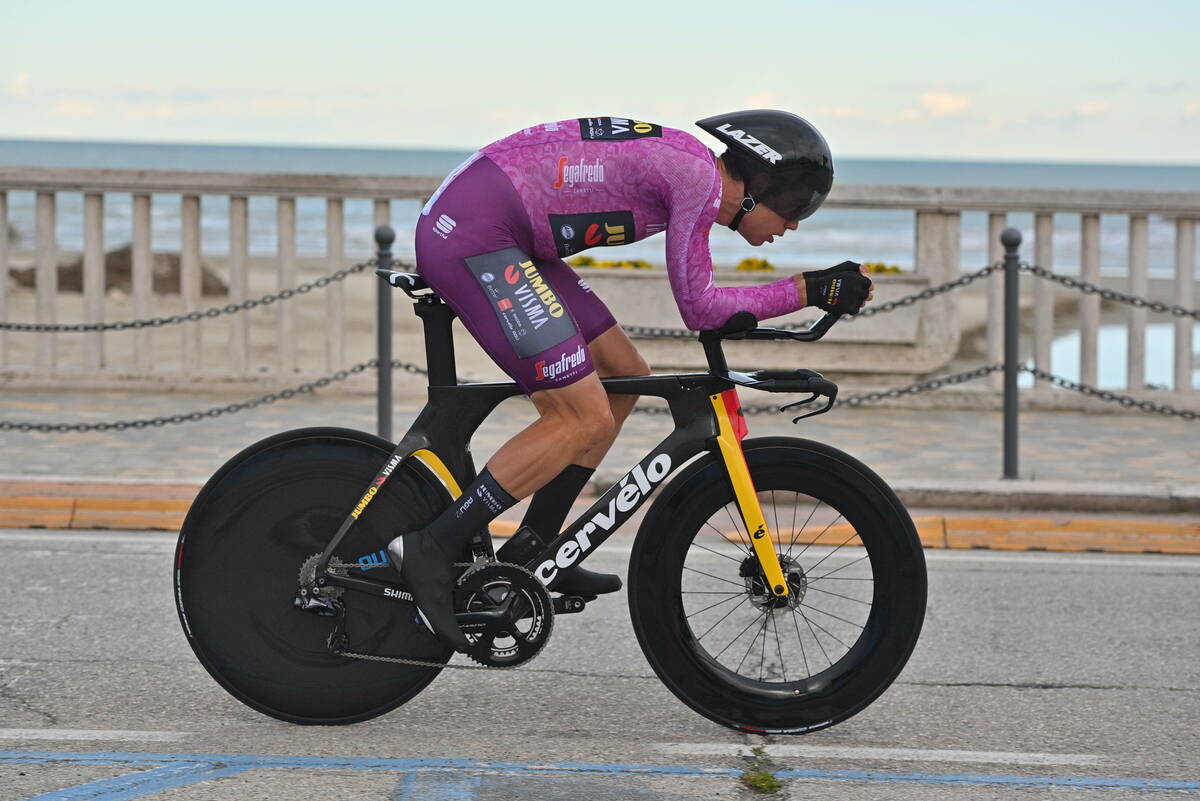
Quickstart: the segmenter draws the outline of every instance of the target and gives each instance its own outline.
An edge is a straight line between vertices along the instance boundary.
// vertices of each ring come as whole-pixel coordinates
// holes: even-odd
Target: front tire
[[[672,482],[651,509],[637,535],[629,568],[630,609],[634,630],[652,668],[675,695],[705,717],[732,728],[759,733],[804,733],[832,726],[863,710],[893,682],[910,656],[921,630],[926,600],[926,575],[922,547],[909,515],[892,490],[879,477],[851,456],[817,442],[780,437],[744,441],[747,463],[792,591],[786,600],[773,597],[766,588],[723,465],[712,457],[698,461]]]

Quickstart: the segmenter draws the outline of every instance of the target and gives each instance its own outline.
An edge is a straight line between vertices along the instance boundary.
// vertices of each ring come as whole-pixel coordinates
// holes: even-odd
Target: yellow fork
[[[776,596],[787,596],[789,592],[772,536],[768,529],[745,458],[741,442],[747,431],[741,412],[737,392],[735,388],[710,396],[719,428],[717,442],[735,493],[736,501],[742,518],[751,537],[751,543],[772,593]]]

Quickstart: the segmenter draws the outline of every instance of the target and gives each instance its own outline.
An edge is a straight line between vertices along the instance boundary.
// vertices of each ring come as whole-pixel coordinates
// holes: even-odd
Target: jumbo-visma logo
[[[527,260],[515,265],[510,265],[505,268],[505,280],[511,284],[520,281],[520,285],[515,288],[514,295],[535,331],[547,322],[549,317],[558,318],[564,316],[565,310],[558,300],[551,287],[540,274],[533,262]]]
[[[584,235],[584,242],[588,247],[602,244],[608,246],[625,244],[627,237],[625,225],[606,223],[602,225],[598,223],[593,223],[586,228]]]

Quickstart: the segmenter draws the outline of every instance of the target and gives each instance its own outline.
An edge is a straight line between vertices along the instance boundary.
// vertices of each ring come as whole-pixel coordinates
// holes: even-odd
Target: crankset
[[[553,627],[554,607],[547,589],[528,570],[517,565],[494,561],[471,568],[460,578],[455,593],[457,616],[460,628],[473,645],[466,654],[473,660],[488,667],[511,667],[527,661],[537,655],[547,643]]]

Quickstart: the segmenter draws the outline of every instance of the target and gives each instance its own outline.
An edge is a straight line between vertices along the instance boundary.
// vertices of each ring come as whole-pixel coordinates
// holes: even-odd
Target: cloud
[[[924,108],[936,117],[958,116],[967,110],[971,102],[969,96],[941,90],[937,91],[928,91],[921,95],[921,103]]]
[[[842,119],[849,119],[860,118],[866,116],[864,111],[854,106],[847,104],[841,104],[831,108],[823,109],[822,112],[832,117]]]
[[[1081,117],[1093,117],[1105,115],[1110,111],[1110,105],[1107,101],[1093,100],[1079,102],[1074,109],[1075,114]]]
[[[95,103],[89,100],[69,97],[57,101],[52,108],[52,116],[73,119],[97,118],[101,116],[100,109]]]
[[[22,71],[18,71],[10,78],[8,86],[8,94],[13,97],[20,98],[28,97],[29,93],[31,76],[28,72]]]
[[[923,117],[920,110],[913,108],[909,108],[900,111],[891,118],[897,122],[907,123],[920,121]]]
[[[1182,111],[1185,118],[1195,118],[1200,117],[1200,101],[1185,103],[1182,108]]]
[[[744,97],[744,106],[747,108],[776,108],[780,105],[775,93],[768,91],[762,91],[749,94]]]

